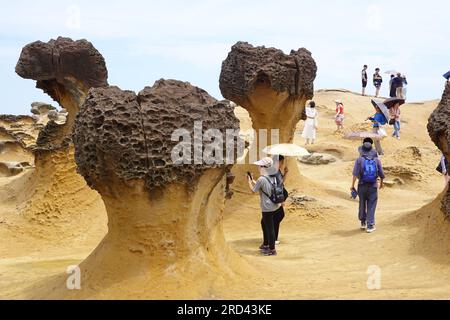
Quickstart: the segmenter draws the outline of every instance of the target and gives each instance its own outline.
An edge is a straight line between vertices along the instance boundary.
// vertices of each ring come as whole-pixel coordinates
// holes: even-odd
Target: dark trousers
[[[369,227],[374,226],[375,224],[375,213],[377,205],[378,199],[378,188],[373,186],[372,184],[361,184],[358,186],[359,204],[359,220],[362,222],[366,222]]]
[[[263,232],[263,246],[269,246],[270,249],[273,250],[275,249],[275,242],[278,238],[280,224],[284,217],[285,216],[283,207],[279,207],[281,208],[274,212],[262,212],[262,218],[261,225]]]
[[[281,207],[277,213],[275,214],[274,218],[275,236],[275,240],[278,241],[279,237],[279,233],[280,225],[283,220],[285,217],[284,207]]]

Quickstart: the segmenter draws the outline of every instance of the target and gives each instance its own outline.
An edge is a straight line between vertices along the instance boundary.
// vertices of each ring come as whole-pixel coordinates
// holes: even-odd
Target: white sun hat
[[[254,165],[256,165],[260,167],[268,168],[272,167],[274,163],[273,164],[273,159],[269,157],[266,157],[254,163]]]
[[[337,99],[333,101],[336,103],[340,104],[344,103],[341,101],[343,100]]]

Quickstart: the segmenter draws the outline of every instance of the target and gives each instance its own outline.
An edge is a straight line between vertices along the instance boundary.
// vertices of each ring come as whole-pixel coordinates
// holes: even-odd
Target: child
[[[335,100],[336,105],[336,109],[335,122],[337,126],[337,132],[344,129],[344,124],[343,126],[345,116],[344,115],[344,106],[341,100]]]

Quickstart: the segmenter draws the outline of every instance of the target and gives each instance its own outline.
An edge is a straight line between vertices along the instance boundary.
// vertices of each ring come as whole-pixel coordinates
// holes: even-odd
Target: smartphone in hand
[[[249,177],[252,181],[253,179],[251,172],[247,172],[248,179]]]

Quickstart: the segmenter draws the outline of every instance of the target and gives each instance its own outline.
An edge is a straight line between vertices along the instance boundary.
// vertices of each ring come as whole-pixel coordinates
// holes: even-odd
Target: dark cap
[[[363,141],[363,145],[365,143],[369,143],[373,145],[374,143],[373,139],[368,137],[369,138],[365,138]]]

